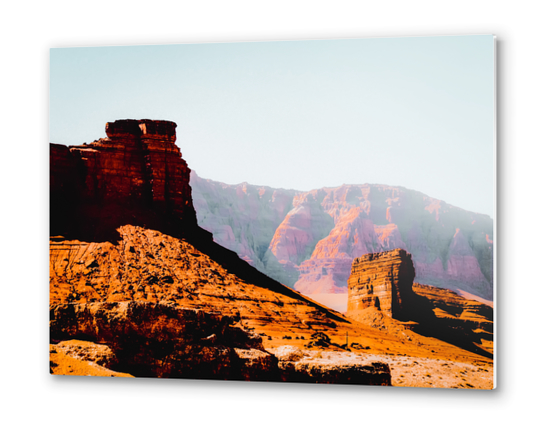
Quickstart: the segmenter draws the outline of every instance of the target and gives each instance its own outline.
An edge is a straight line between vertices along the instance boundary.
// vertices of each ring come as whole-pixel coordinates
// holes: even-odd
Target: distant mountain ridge
[[[332,188],[323,188],[306,192],[252,185],[247,183],[231,185],[201,178],[192,170],[190,181],[193,201],[199,225],[212,233],[216,242],[238,253],[240,257],[269,276],[305,294],[332,293],[345,293],[353,259],[364,254],[402,248],[411,253],[416,269],[416,282],[457,291],[462,290],[489,300],[493,299],[493,221],[489,216],[464,210],[410,189],[376,184],[348,185]]]

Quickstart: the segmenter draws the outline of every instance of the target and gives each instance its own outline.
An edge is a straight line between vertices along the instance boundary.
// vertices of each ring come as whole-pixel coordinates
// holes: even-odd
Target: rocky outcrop
[[[378,385],[391,385],[390,369],[386,364],[373,362],[361,363],[355,354],[347,361],[338,354],[327,354],[326,359],[322,360],[322,354],[316,351],[307,352],[294,359],[292,355],[286,355],[279,349],[281,361],[274,355],[263,348],[261,336],[235,326],[234,318],[193,309],[181,308],[161,303],[139,302],[115,302],[111,303],[66,304],[55,305],[50,311],[50,327],[53,350],[81,360],[97,364],[115,371],[110,375],[116,375],[120,372],[139,377],[191,378],[206,379],[226,379],[256,381],[274,381]],[[72,339],[83,339],[88,341],[82,342]]]
[[[111,369],[117,365],[116,357],[110,348],[105,345],[100,345],[89,341],[73,340],[69,340],[54,344],[49,344],[49,365],[50,373],[56,375],[92,376],[111,377],[135,377],[127,373],[118,372]]]
[[[87,341],[77,340],[64,340],[54,345],[56,351],[77,359],[84,361],[91,362],[109,369],[116,367],[118,364],[118,360],[115,354],[111,348],[104,344],[100,344]]]
[[[103,242],[83,242],[75,240],[52,239],[50,243],[50,305],[74,302],[81,303],[134,301],[141,302],[172,302],[181,307],[202,309],[208,312],[234,316],[239,314],[244,325],[261,329],[262,333],[285,333],[294,329],[310,334],[315,329],[331,328],[346,320],[343,316],[313,303],[299,294],[262,274],[242,278],[217,262],[217,257],[196,248],[189,242],[155,231],[132,226],[123,226],[118,229],[119,243]],[[237,258],[238,262],[250,268],[248,264]],[[315,323],[311,326],[305,325],[303,321]]]
[[[393,318],[399,318],[405,315],[406,310],[410,307],[414,296],[412,289],[415,273],[411,255],[403,249],[394,250],[380,253],[372,253],[361,256],[353,261],[351,275],[348,281],[348,299],[347,316],[355,318],[362,310],[373,307]]]
[[[408,312],[409,318],[416,323],[413,328],[416,332],[425,336],[438,338],[449,343],[488,358],[493,358],[493,328],[494,314],[492,303],[482,299],[477,300],[465,298],[450,290],[431,286],[414,283],[412,287],[415,295],[412,305]]]
[[[414,283],[415,271],[410,254],[401,248],[386,252],[368,254],[354,260],[352,267],[352,273],[348,281],[349,286],[347,316],[359,322],[374,327],[385,328],[388,333],[397,332],[402,333],[406,327],[427,337],[434,337],[486,357],[493,357],[493,307],[473,299],[467,299],[450,290]]]
[[[278,365],[281,372],[281,377],[283,381],[323,383],[358,384],[387,386],[391,385],[391,375],[389,366],[385,363],[360,359],[359,355],[346,352],[323,352],[311,350],[302,350],[288,345],[272,350],[279,361]]]
[[[417,271],[417,282],[454,290],[461,290],[492,300],[493,287],[493,220],[488,216],[463,210],[415,191],[403,188],[372,184],[352,185],[301,192],[252,186],[245,183],[235,186],[198,178],[198,184],[193,187],[195,198],[206,200],[195,203],[200,224],[210,231],[218,234],[216,241],[237,252],[269,276],[305,294],[346,293],[352,261],[363,254],[380,252],[401,248],[410,252]],[[273,193],[273,197],[287,199],[272,220],[249,213],[245,205],[248,193],[252,193],[250,211],[264,210],[272,205],[268,197],[255,194],[259,192]]]
[[[491,342],[491,347],[493,338],[493,308],[492,304],[482,303],[476,300],[463,297],[450,290],[414,283],[413,288],[414,293],[427,299],[431,302],[432,308],[436,317],[449,321],[453,326],[473,330],[484,339]]]
[[[257,271],[232,252],[214,243],[210,234],[197,226],[189,182],[189,171],[175,143],[175,124],[167,121],[124,120],[106,124],[107,138],[82,146],[51,146],[50,334],[53,341],[51,371],[62,374],[121,375],[281,381],[276,357],[263,349],[261,336],[248,337],[255,328],[270,341],[297,332],[308,334],[349,324],[345,317],[315,303]],[[281,222],[290,201],[287,197],[259,191],[258,195],[269,198],[268,219]],[[249,210],[252,197],[247,196]]]
[[[119,227],[120,240],[116,243],[106,242],[86,242],[53,238],[50,244],[50,306],[70,304],[91,305],[131,302],[146,304],[166,304],[176,308],[195,309],[211,314],[232,317],[240,328],[258,333],[266,350],[292,343],[304,349],[343,351],[345,342],[353,347],[360,345],[376,353],[384,353],[399,346],[404,338],[404,329],[399,334],[390,334],[388,328],[383,332],[357,323],[312,302],[302,296],[264,276],[242,279],[216,262],[213,257],[197,249],[186,241],[152,230],[131,226]],[[238,371],[240,376],[254,375],[262,377],[269,370],[271,358],[263,351],[252,351],[244,347],[233,347],[239,366]],[[78,335],[73,332],[64,335],[58,339],[71,340]],[[134,375],[144,375],[139,371],[131,369],[124,372]],[[359,374],[360,382],[367,380]],[[71,320],[64,320],[68,328]],[[417,351],[423,348],[416,344]]]
[[[136,376],[161,377],[238,379],[255,380],[277,380],[277,360],[263,349],[261,337],[233,326],[233,318],[192,309],[181,308],[160,303],[140,302],[116,302],[112,303],[60,304],[50,308],[50,332],[52,341],[78,339],[89,340],[109,347],[117,359],[115,369]]]
[[[107,137],[81,146],[67,146],[51,144],[50,163],[51,235],[61,235],[73,238],[104,240],[116,238],[115,229],[122,224],[148,225],[180,233],[196,229],[196,220],[189,183],[190,171],[176,144],[175,123],[167,121],[139,120],[120,120],[106,124]]]

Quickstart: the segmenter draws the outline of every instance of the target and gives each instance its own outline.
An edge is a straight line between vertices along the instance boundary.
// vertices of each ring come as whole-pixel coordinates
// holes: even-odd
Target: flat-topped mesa
[[[126,119],[107,123],[105,128],[107,136],[91,143],[78,146],[67,146],[51,144],[50,163],[51,217],[51,234],[77,236],[81,229],[86,237],[100,237],[107,232],[110,236],[119,225],[131,224],[166,229],[167,221],[178,227],[181,220],[184,231],[197,225],[195,211],[193,207],[190,184],[190,171],[176,143],[175,122],[143,119],[139,120]]]
[[[348,280],[348,303],[346,315],[355,319],[358,314],[365,309],[372,307],[379,309],[385,314],[393,318],[401,318],[415,295],[412,289],[415,272],[411,254],[402,249],[397,249],[389,251],[367,254],[353,260],[351,275]]]
[[[139,120],[125,119],[112,122],[108,122],[106,125],[106,133],[109,138],[113,140],[118,139],[134,138],[151,139],[161,141],[165,141],[174,143],[176,140],[176,123],[170,121],[145,119]]]

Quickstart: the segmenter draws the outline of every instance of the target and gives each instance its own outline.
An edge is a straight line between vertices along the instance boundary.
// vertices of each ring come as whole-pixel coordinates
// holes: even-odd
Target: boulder
[[[366,359],[359,355],[347,352],[343,352],[312,350],[301,350],[292,346],[284,346],[271,350],[279,360],[278,365],[280,369],[282,381],[296,382],[336,384],[354,384],[391,386],[391,375],[389,366],[384,363]]]

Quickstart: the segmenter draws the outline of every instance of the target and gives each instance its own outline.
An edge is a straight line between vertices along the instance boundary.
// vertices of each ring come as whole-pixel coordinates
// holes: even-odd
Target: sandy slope
[[[392,367],[392,384],[402,386],[443,387],[471,387],[485,389],[492,388],[492,360],[449,344],[435,338],[421,336],[400,323],[378,314],[369,314],[363,322],[352,321],[294,292],[277,292],[258,281],[244,280],[229,272],[210,257],[185,241],[154,231],[132,226],[120,227],[121,240],[117,243],[93,243],[55,239],[51,241],[50,270],[50,305],[69,302],[110,302],[123,301],[162,302],[240,317],[238,325],[261,334],[266,350],[289,344],[305,350],[319,350],[324,354],[358,355],[366,359],[372,355]],[[66,374],[74,373],[63,365],[62,355],[52,351],[51,360],[60,366],[55,373]],[[326,335],[330,340],[320,346],[314,346],[315,335]],[[95,372],[87,367],[78,374],[103,375],[108,372],[97,368]]]

